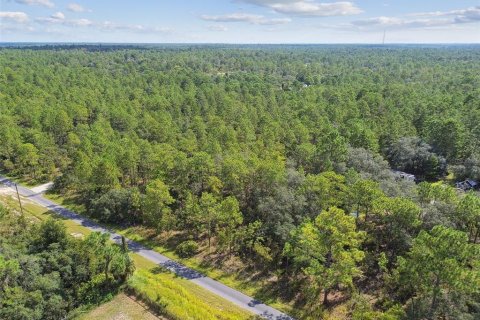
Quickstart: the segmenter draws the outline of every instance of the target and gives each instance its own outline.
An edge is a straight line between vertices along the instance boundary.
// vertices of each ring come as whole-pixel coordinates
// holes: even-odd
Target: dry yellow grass
[[[143,304],[139,302],[133,297],[128,296],[122,293],[118,295],[112,300],[76,318],[78,320],[89,320],[93,319],[100,320],[155,320],[164,319],[166,318],[161,318],[151,313]]]

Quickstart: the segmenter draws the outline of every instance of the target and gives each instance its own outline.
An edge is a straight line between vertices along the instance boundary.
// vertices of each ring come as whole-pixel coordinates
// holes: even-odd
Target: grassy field
[[[252,319],[252,314],[193,283],[172,273],[160,268],[154,263],[141,256],[134,254],[133,257],[137,270],[135,274],[129,281],[129,285],[145,293],[153,300],[157,298],[166,303],[165,313],[171,318],[178,319]],[[198,315],[205,316],[199,318]]]
[[[195,285],[187,280],[175,277],[174,275],[157,268],[148,270],[142,269],[138,270],[135,274],[129,281],[129,286],[135,290],[135,292],[140,292],[147,296],[150,300],[162,305],[162,313],[168,318],[180,320],[184,319],[201,320],[213,320],[217,319],[234,320],[253,318],[253,315],[247,315],[244,311],[237,308],[233,308],[228,304],[219,301],[217,296],[206,291]]]
[[[235,320],[252,319],[252,314],[228,301],[210,292],[187,280],[179,277],[158,267],[157,265],[142,257],[136,254],[132,254],[136,267],[136,272],[129,281],[132,287],[154,300],[160,298],[165,305],[165,313],[169,318],[176,319],[228,319]],[[23,197],[22,202],[26,216],[34,221],[39,221],[54,217],[63,220],[67,228],[67,232],[74,236],[86,236],[91,232],[88,228],[78,225],[71,221],[64,219],[42,207],[35,204]],[[0,202],[9,208],[19,211],[18,201],[12,194],[0,193]],[[113,314],[108,314],[103,318],[94,318],[97,319],[116,319]],[[104,313],[115,308],[105,307]]]
[[[150,312],[148,308],[131,296],[121,293],[109,302],[105,303],[86,313],[77,317],[78,320],[89,320],[93,319],[106,320],[152,320],[167,319],[165,318],[159,317]]]

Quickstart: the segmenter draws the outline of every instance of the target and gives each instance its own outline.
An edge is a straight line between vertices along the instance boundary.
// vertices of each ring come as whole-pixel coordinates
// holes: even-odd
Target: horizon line
[[[191,45],[195,44],[202,45],[386,45],[384,46],[391,45],[480,45],[480,42],[392,42],[388,43],[372,42],[323,42],[325,43],[317,42],[271,42],[273,43],[265,42],[241,42],[237,43],[229,42],[122,42],[80,41],[0,41],[0,44],[73,44],[71,45],[80,44],[100,44],[123,45],[143,45],[147,44],[154,45],[152,44]]]

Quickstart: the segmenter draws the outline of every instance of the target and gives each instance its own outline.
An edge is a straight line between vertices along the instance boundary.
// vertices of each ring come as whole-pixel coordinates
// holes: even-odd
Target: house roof
[[[469,179],[468,178],[465,182],[469,184],[470,186],[474,187],[478,185],[478,182],[474,180]]]
[[[479,184],[477,181],[470,179],[466,179],[468,180],[458,182],[455,184],[457,188],[460,188],[465,190],[473,188],[475,188],[480,185]]]

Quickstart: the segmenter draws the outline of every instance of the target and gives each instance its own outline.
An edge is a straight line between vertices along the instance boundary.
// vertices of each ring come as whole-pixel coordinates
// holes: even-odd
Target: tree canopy
[[[442,318],[452,317],[449,310],[456,310],[466,318],[479,316],[480,295],[474,290],[480,238],[478,191],[463,193],[453,187],[454,179],[480,179],[480,52],[476,46],[298,46],[280,45],[264,46],[190,45],[168,46],[60,46],[0,49],[0,170],[32,182],[54,181],[54,190],[85,208],[85,213],[101,223],[148,228],[153,239],[164,238],[167,244],[179,243],[176,251],[227,270],[235,263],[250,273],[263,278],[277,290],[271,290],[310,316],[308,306],[325,299],[325,309],[348,300],[352,308],[351,317],[373,314],[376,319],[413,311]],[[94,279],[121,279],[129,264],[119,248],[106,245],[105,239],[98,235],[82,242],[62,239],[64,232],[48,224],[39,239],[24,236],[19,255],[0,252],[0,278],[16,289],[9,292],[23,309],[28,301],[38,302],[49,291],[40,308],[61,314],[70,308],[70,291],[71,279],[64,279],[63,269],[36,272],[53,289],[27,287],[26,265],[46,267],[42,259],[53,252],[66,259],[65,265],[91,267],[95,271],[79,279],[82,292],[90,294]],[[78,255],[90,256],[96,246],[102,247],[93,267]],[[393,170],[415,174],[418,183],[400,178]],[[373,296],[371,305],[365,306],[366,296]],[[7,308],[11,314],[24,311]]]

